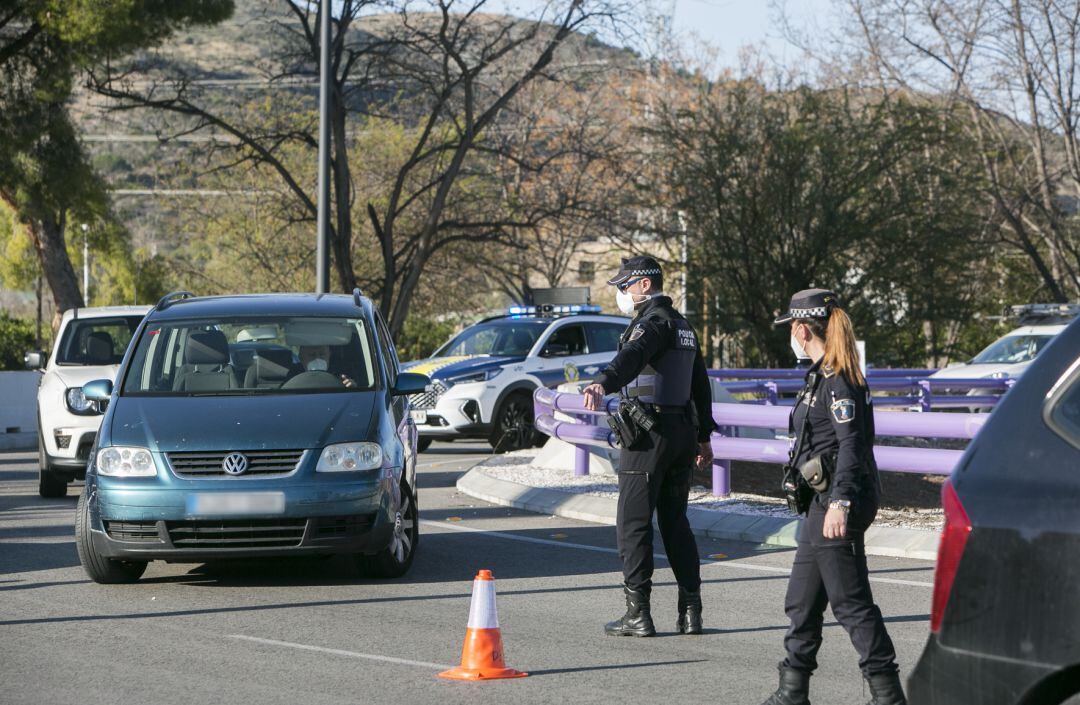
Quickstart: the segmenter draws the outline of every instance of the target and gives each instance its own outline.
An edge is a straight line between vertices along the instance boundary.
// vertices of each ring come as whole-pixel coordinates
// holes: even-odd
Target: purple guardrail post
[[[587,446],[581,445],[575,445],[575,459],[574,476],[585,476],[589,475],[590,469],[590,454]]]
[[[722,497],[726,497],[730,495],[730,470],[731,464],[730,460],[726,460],[714,459],[712,466],[712,492],[713,496]],[[713,435],[722,437],[728,435],[732,429],[721,426],[717,430]]]
[[[764,383],[766,399],[766,405],[771,406],[776,406],[778,402],[778,393],[776,381],[768,381]]]
[[[931,384],[929,380],[920,380],[917,382],[919,389],[919,395],[921,411],[926,412],[931,411],[932,403]]]

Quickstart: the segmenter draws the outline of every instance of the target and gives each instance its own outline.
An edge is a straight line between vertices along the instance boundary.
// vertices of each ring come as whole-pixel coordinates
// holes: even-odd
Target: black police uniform
[[[787,657],[780,665],[781,687],[767,703],[805,704],[809,676],[817,667],[817,654],[822,643],[823,616],[827,604],[848,634],[859,656],[859,667],[874,689],[882,677],[899,693],[897,700],[875,698],[874,703],[902,703],[894,647],[872,596],[863,536],[877,514],[881,487],[873,451],[875,431],[870,389],[828,368],[819,359],[806,374],[806,382],[790,415],[789,427],[795,436],[793,466],[799,468],[810,459],[828,455],[835,458],[830,484],[826,492],[814,492],[804,521],[800,522],[795,555],[785,601],[785,610],[791,624],[784,639]],[[812,290],[795,295],[790,310],[778,323],[786,323],[793,318],[827,318],[836,302],[835,294],[821,290]],[[824,519],[830,503],[835,500],[850,502],[845,537],[829,539],[823,535]]]
[[[680,588],[680,631],[684,631],[686,599],[696,599],[698,627],[693,633],[700,632],[700,566],[697,546],[686,515],[691,478],[700,443],[708,440],[716,425],[711,416],[711,390],[694,329],[673,307],[670,297],[659,296],[642,304],[621,339],[617,355],[596,380],[609,395],[623,389],[626,395],[642,401],[657,421],[652,430],[643,433],[633,445],[620,451],[617,535],[626,588],[643,597],[647,607],[654,567],[652,517],[654,512],[668,559]]]

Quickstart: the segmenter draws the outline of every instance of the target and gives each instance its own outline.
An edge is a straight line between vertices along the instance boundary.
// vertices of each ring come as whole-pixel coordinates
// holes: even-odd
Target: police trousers
[[[847,535],[841,539],[826,539],[823,535],[823,523],[827,507],[827,499],[819,495],[814,497],[806,519],[800,523],[797,546],[784,608],[791,623],[785,638],[786,666],[812,673],[817,667],[816,655],[822,643],[823,618],[826,605],[831,605],[834,616],[848,634],[859,656],[859,668],[866,675],[897,671],[894,646],[886,630],[880,610],[873,601],[865,552],[864,533],[877,514],[877,502],[872,496],[855,501],[847,524]]]
[[[619,492],[616,523],[619,553],[623,566],[624,581],[627,587],[649,594],[654,567],[652,518],[655,513],[664,548],[678,584],[687,591],[696,592],[700,589],[700,567],[698,551],[686,514],[692,471],[697,452],[696,430],[687,413],[659,413],[656,427],[645,433],[631,448],[620,451],[619,468]]]

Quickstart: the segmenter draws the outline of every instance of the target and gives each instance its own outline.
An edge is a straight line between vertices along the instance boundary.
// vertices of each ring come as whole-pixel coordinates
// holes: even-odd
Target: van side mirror
[[[101,402],[110,400],[113,390],[113,384],[111,380],[105,379],[100,379],[89,382],[82,387],[83,393],[87,400]]]
[[[24,364],[27,369],[35,370],[44,368],[46,363],[47,355],[42,351],[39,350],[35,351],[27,351],[24,355]]]
[[[392,396],[397,396],[417,394],[425,392],[431,381],[428,376],[416,373],[403,372],[398,375],[395,385],[390,391]]]

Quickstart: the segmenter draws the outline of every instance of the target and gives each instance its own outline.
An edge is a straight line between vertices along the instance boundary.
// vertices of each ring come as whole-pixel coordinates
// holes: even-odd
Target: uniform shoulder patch
[[[836,423],[847,423],[853,420],[855,416],[855,411],[856,405],[853,399],[840,399],[831,403],[830,410]]]
[[[640,338],[644,335],[645,331],[643,325],[639,323],[633,329],[629,335],[627,341],[631,342]]]

